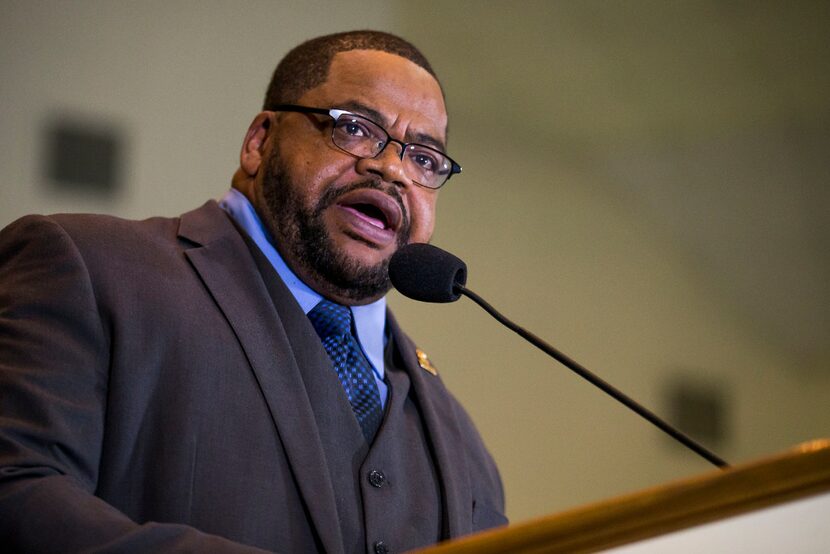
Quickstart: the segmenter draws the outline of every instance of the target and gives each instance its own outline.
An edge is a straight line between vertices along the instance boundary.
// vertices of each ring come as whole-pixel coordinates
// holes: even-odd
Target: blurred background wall
[[[665,414],[734,464],[775,452],[811,438],[830,436],[830,71],[830,4],[822,2],[435,2],[408,0],[349,2],[267,1],[19,2],[4,0],[0,12],[0,225],[30,212],[95,211],[136,218],[178,214],[224,192],[236,166],[242,137],[259,106],[274,65],[289,48],[314,35],[368,26],[401,34],[422,47],[443,80],[451,116],[450,152],[465,168],[442,192],[435,242],[468,261],[469,286],[514,318],[661,414]],[[711,468],[495,323],[467,299],[451,305],[420,305],[393,294],[390,304],[475,419],[503,472],[511,519],[520,520],[705,471]],[[88,184],[67,178],[59,155],[81,139],[110,164]]]

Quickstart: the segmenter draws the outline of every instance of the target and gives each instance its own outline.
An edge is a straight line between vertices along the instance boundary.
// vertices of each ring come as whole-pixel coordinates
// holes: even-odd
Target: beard
[[[274,152],[267,164],[263,178],[263,195],[268,211],[266,225],[273,234],[281,254],[295,263],[307,274],[311,275],[320,283],[328,287],[327,291],[349,300],[360,301],[380,297],[391,288],[388,273],[389,257],[374,265],[366,264],[338,249],[325,227],[323,216],[325,210],[335,204],[343,194],[362,188],[378,189],[391,197],[398,203],[403,215],[397,239],[397,248],[408,244],[410,237],[410,221],[399,192],[395,187],[385,187],[376,181],[368,180],[336,188],[329,188],[313,206],[306,206],[299,192],[300,187],[291,181],[289,172],[280,159],[278,152]]]

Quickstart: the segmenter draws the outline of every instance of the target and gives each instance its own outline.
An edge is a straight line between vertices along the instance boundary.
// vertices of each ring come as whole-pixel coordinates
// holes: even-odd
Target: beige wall
[[[741,298],[740,290],[753,288],[718,260],[721,245],[734,260],[747,249],[714,219],[694,228],[698,213],[733,212],[728,197],[751,197],[756,221],[745,234],[750,247],[777,229],[799,227],[793,240],[805,250],[792,260],[763,259],[764,272],[786,264],[798,275],[824,275],[828,239],[824,229],[810,224],[826,201],[826,166],[804,155],[824,140],[828,117],[814,90],[825,91],[823,77],[774,93],[798,108],[772,110],[759,99],[754,113],[728,101],[709,114],[705,100],[684,104],[679,90],[708,99],[731,74],[749,86],[729,86],[736,97],[754,91],[754,34],[727,25],[760,15],[700,4],[661,11],[659,3],[273,2],[219,2],[207,11],[197,2],[145,2],[5,3],[0,31],[0,224],[28,212],[101,211],[132,217],[179,213],[225,191],[234,168],[242,135],[257,110],[273,64],[289,48],[309,36],[347,28],[372,27],[404,33],[424,48],[444,80],[452,113],[451,152],[465,168],[442,193],[435,242],[468,261],[470,286],[512,317],[657,411],[666,411],[664,387],[678,376],[719,387],[728,399],[728,437],[719,452],[734,463],[767,454],[813,437],[830,435],[828,357],[821,347],[799,358],[800,349]],[[707,470],[706,464],[668,444],[655,430],[522,342],[465,299],[453,305],[422,305],[393,296],[395,311],[472,414],[503,471],[511,518],[518,520]],[[129,154],[124,194],[110,200],[58,196],[42,186],[40,127],[51,113],[67,113],[118,124],[128,136]],[[743,175],[758,175],[758,155],[738,155],[734,144],[761,133],[770,152],[785,154],[775,165],[810,170],[781,173],[782,194],[760,194]],[[798,298],[801,291],[810,291],[791,321],[812,321],[811,301],[827,307],[826,288],[811,289],[774,274],[768,298]],[[745,39],[725,69],[714,60],[692,56],[666,61],[700,35],[719,52],[732,51],[729,40]],[[810,43],[810,26],[797,18],[788,23],[808,44],[777,41],[779,52],[824,54],[826,45]],[[763,221],[798,192],[813,201],[792,204],[784,221]],[[818,137],[797,150],[781,140],[781,127],[797,137]],[[709,184],[717,190],[715,203],[694,194]],[[719,161],[698,146],[713,144],[726,155]],[[825,319],[807,326],[823,342]],[[695,173],[697,167],[720,167],[721,174]],[[708,229],[716,238],[694,242]],[[721,68],[703,80],[705,67]],[[637,72],[624,64],[640,60]],[[618,60],[606,53],[628,52]]]

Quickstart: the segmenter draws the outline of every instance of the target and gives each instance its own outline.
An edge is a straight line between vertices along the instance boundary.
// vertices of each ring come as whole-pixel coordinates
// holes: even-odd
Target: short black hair
[[[327,35],[308,40],[292,49],[280,62],[274,72],[265,96],[263,110],[271,110],[279,104],[294,103],[307,91],[323,83],[327,79],[332,60],[337,53],[354,50],[377,50],[397,55],[409,60],[424,69],[438,81],[437,76],[425,56],[414,45],[400,37],[385,32],[369,30],[358,30]]]

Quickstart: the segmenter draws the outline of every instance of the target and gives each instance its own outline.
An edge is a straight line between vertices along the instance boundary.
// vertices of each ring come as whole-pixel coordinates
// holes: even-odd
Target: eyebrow
[[[382,113],[356,100],[349,100],[349,101],[338,103],[336,107],[342,109],[354,112],[367,117],[380,125],[385,129],[389,126],[389,122]],[[427,145],[438,150],[443,153],[446,153],[446,146],[442,141],[431,135],[426,133],[408,133],[404,138],[408,141],[412,140],[418,143]]]

